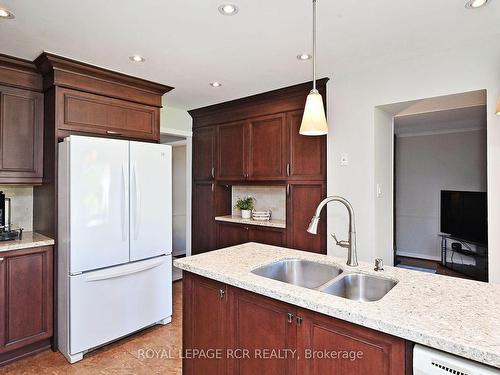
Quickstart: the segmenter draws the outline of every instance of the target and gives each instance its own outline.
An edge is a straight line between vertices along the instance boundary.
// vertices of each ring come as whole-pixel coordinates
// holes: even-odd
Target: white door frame
[[[185,142],[186,146],[186,257],[191,256],[192,250],[191,238],[192,208],[191,210],[192,205],[191,201],[192,191],[192,131],[187,131],[179,130],[171,128],[161,128],[161,134],[177,136],[186,138],[186,140],[178,143]]]

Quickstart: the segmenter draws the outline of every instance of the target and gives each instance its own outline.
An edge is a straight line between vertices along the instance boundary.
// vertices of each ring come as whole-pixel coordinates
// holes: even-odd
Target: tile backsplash
[[[235,207],[238,197],[251,196],[255,198],[255,209],[260,211],[270,209],[272,212],[272,219],[282,220],[286,220],[286,190],[284,186],[232,186],[232,215],[240,215],[240,211]]]
[[[5,194],[5,197],[11,199],[11,223],[13,228],[22,228],[27,231],[32,231],[33,225],[33,187],[31,186],[24,187],[24,186],[0,186],[0,190]]]

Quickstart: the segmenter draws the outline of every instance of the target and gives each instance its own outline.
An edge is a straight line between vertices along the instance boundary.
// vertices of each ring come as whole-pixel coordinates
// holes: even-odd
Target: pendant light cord
[[[316,0],[313,0],[313,90],[316,91]]]

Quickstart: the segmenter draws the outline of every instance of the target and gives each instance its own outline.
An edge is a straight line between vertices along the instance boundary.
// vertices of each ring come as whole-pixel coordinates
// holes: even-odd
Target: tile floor
[[[116,374],[131,375],[150,374],[175,375],[182,374],[182,365],[179,356],[182,340],[182,281],[174,282],[173,295],[173,319],[171,324],[164,326],[156,326],[87,354],[82,361],[72,365],[58,352],[47,351],[14,363],[0,369],[0,374],[14,374],[19,375],[38,374],[64,375],[97,374],[101,375]]]

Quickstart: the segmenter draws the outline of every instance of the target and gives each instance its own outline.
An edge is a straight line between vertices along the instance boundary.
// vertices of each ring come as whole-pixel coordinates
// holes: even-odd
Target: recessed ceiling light
[[[309,54],[299,54],[298,56],[297,54],[297,59],[303,61],[305,61],[310,59],[313,57]]]
[[[466,8],[471,9],[476,9],[481,7],[487,4],[488,0],[468,0],[465,5]]]
[[[137,55],[133,55],[129,57],[130,60],[134,62],[145,62],[146,59],[143,56],[139,55],[135,54]]]
[[[0,9],[0,18],[8,19],[12,19],[15,18],[15,15],[9,11],[5,9],[1,8]]]
[[[235,15],[237,12],[238,14],[239,8],[234,4],[230,3],[226,3],[221,5],[218,7],[219,12],[223,15]]]
[[[216,81],[212,82],[211,82],[208,84],[212,87],[216,87],[214,88],[222,86],[222,84],[220,82]]]

